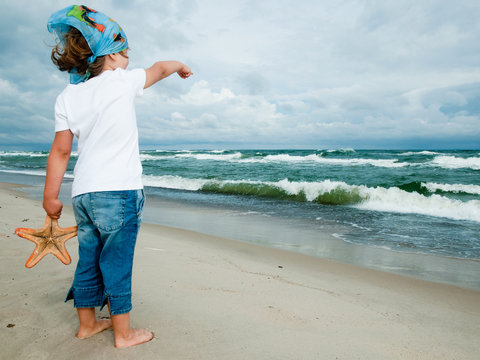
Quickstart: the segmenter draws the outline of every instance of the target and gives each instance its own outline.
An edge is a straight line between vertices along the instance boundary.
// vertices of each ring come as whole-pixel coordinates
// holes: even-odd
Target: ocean
[[[318,150],[142,150],[140,155],[144,174],[143,179],[150,204],[155,210],[145,214],[145,221],[194,230],[341,261],[367,267],[405,274],[431,280],[448,282],[480,290],[480,151],[460,150],[441,151],[325,149]],[[40,195],[48,155],[47,151],[0,151],[0,180],[7,181],[13,176],[35,179],[24,182],[36,186],[36,197]],[[72,178],[77,155],[73,152],[67,171],[65,181],[67,190]]]

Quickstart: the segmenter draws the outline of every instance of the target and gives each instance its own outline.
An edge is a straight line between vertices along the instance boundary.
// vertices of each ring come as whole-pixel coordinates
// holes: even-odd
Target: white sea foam
[[[387,189],[380,187],[370,188],[363,186],[359,186],[360,192],[366,200],[354,206],[361,209],[370,210],[404,213],[413,213],[440,217],[444,217],[459,220],[468,220],[480,222],[480,200],[472,200],[464,202],[435,194],[428,197],[414,192],[407,192],[395,187]]]
[[[196,191],[200,190],[209,180],[203,179],[191,179],[178,176],[164,175],[165,176],[144,175],[142,178],[144,186],[158,187],[163,188],[183,190]]]
[[[10,152],[4,151],[0,151],[0,157],[5,156],[13,157],[16,156],[37,157],[48,157],[50,153],[46,152],[45,153],[39,152],[17,151],[12,151]],[[76,151],[72,151],[70,156],[73,157],[78,157],[78,153]]]
[[[410,164],[405,162],[400,162],[396,159],[365,159],[361,158],[347,159],[327,158],[313,154],[302,156],[294,156],[287,154],[280,154],[276,155],[269,155],[262,159],[254,158],[242,159],[241,162],[314,162],[324,164],[332,165],[355,166],[370,165],[378,167],[394,168],[407,166]]]
[[[157,153],[187,153],[194,152],[191,150],[176,150],[160,149],[156,149],[158,150],[153,150]]]
[[[474,170],[480,170],[480,157],[472,157],[466,158],[451,156],[447,156],[441,155],[443,156],[436,156],[431,162],[431,164],[445,168],[451,169],[466,168],[470,168]]]
[[[342,153],[355,153],[355,150],[352,148],[341,148],[339,149],[333,149],[325,150],[329,153],[337,152]]]
[[[226,161],[240,159],[242,156],[241,152],[235,152],[237,153],[229,154],[205,153],[194,153],[176,154],[175,157],[180,158],[194,158],[198,160],[205,160]]]
[[[141,161],[159,160],[160,159],[165,158],[165,156],[159,155],[143,154],[141,152],[139,156]]]
[[[16,174],[20,174],[38,176],[46,176],[46,171],[44,170],[19,170],[21,169],[16,170],[0,169],[0,172]],[[74,178],[73,174],[67,173],[65,173],[64,178],[68,178],[72,179]]]
[[[294,156],[287,154],[279,154],[275,155],[267,155],[267,156],[263,158],[266,162],[270,161],[285,162],[296,162],[313,161],[317,161],[317,159],[321,158],[314,154],[303,156]]]
[[[315,200],[318,196],[336,190],[340,188],[347,191],[352,192],[354,191],[355,187],[342,182],[335,181],[325,180],[321,182],[298,182],[290,181],[286,179],[276,182],[268,182],[265,184],[277,187],[285,191],[291,195],[297,195],[303,192],[308,202]]]
[[[435,155],[440,153],[429,151],[410,151],[408,152],[407,152],[399,154],[401,156],[421,155]]]
[[[147,161],[164,159],[181,158],[191,158],[199,160],[210,160],[227,161],[241,158],[242,154],[238,152],[231,154],[224,154],[225,150],[213,150],[205,152],[196,152],[188,150],[174,151],[165,151],[155,150],[156,154],[140,153],[140,161]],[[170,154],[163,154],[168,153]]]
[[[32,152],[26,152],[18,151],[6,152],[0,151],[0,156],[20,156],[39,157],[48,157],[48,153]]]
[[[434,192],[438,190],[448,192],[458,193],[461,192],[480,195],[480,185],[464,184],[441,184],[433,182],[429,182],[427,183],[421,183],[421,186],[427,188],[430,192]]]

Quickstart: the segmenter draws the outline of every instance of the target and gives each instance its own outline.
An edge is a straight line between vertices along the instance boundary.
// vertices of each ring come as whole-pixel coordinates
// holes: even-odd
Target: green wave
[[[365,200],[360,194],[358,189],[355,188],[351,190],[344,189],[338,186],[336,189],[324,193],[319,195],[312,201],[320,204],[331,205],[350,205],[357,204]]]
[[[412,182],[404,184],[398,185],[398,188],[411,193],[416,192],[423,195],[430,195],[431,193],[427,188],[423,186],[421,182],[415,182]]]
[[[461,190],[455,191],[451,191],[447,190],[437,189],[434,191],[429,190],[422,182],[410,182],[402,185],[398,185],[398,188],[411,193],[415,192],[425,196],[429,196],[433,194],[446,195],[450,195],[454,194],[457,196],[472,196],[472,194]]]
[[[203,185],[200,191],[222,194],[239,195],[252,196],[301,202],[308,201],[304,191],[302,190],[295,194],[290,193],[283,189],[275,185],[255,183],[212,183],[214,182]],[[359,203],[365,200],[360,194],[358,189],[354,188],[351,190],[338,187],[320,194],[311,201],[315,203],[327,205],[350,205]]]

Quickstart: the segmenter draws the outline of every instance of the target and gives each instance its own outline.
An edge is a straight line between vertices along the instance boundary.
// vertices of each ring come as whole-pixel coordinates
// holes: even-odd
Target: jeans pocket
[[[110,191],[106,192],[96,192],[90,194],[92,212],[94,225],[105,231],[114,231],[120,229],[124,224],[126,203],[128,194],[123,191]]]

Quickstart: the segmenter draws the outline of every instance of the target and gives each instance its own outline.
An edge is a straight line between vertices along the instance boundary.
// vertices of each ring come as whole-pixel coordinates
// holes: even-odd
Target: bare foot
[[[80,339],[85,339],[112,327],[112,323],[110,319],[106,320],[97,320],[94,325],[93,327],[88,327],[80,328],[80,329],[76,336]]]
[[[141,344],[149,341],[153,339],[154,335],[153,333],[145,329],[130,329],[128,335],[125,337],[115,339],[115,346],[118,348],[123,348]]]

